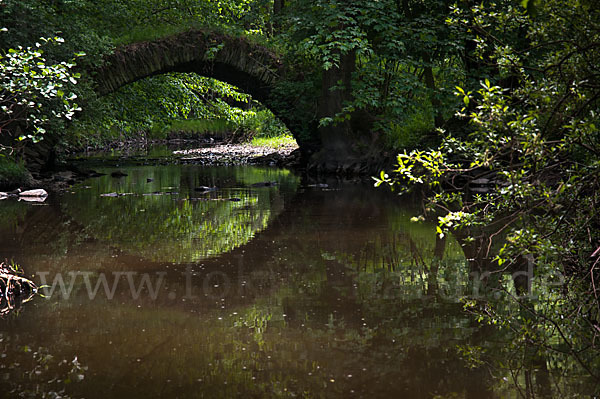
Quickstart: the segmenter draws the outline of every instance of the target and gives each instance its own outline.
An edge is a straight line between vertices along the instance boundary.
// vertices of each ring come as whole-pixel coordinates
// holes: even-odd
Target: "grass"
[[[191,25],[162,25],[147,27],[138,27],[126,34],[113,40],[116,46],[124,45],[146,41],[151,41],[159,39],[184,32],[193,29],[199,29],[206,28],[205,26],[189,24]]]
[[[258,147],[268,147],[277,149],[278,148],[288,146],[297,146],[296,140],[290,135],[283,135],[275,137],[255,137],[251,140],[250,145]]]
[[[0,154],[0,189],[2,190],[14,188],[24,184],[28,179],[29,175],[23,163],[14,160]]]

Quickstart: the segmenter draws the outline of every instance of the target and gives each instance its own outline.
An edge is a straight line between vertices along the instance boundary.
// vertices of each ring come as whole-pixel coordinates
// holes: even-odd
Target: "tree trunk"
[[[433,70],[431,64],[431,59],[428,53],[423,55],[423,61],[425,62],[424,71],[424,78],[426,86],[431,92],[431,97],[430,97],[434,115],[434,123],[436,128],[441,128],[444,124],[444,120],[440,112],[442,107],[440,100],[436,97],[437,92]]]
[[[356,55],[354,51],[349,53],[340,55],[340,62],[338,67],[335,66],[323,72],[322,79],[322,91],[319,103],[319,118],[333,118],[342,111],[344,102],[352,100],[351,83],[352,74],[355,69]],[[339,160],[347,158],[350,154],[351,150],[349,146],[352,132],[350,119],[339,122],[333,122],[319,128],[323,151],[327,153],[327,158]]]
[[[277,33],[280,29],[281,25],[279,20],[282,12],[285,6],[285,0],[274,0],[273,5],[273,21],[270,28],[271,28],[271,34],[273,34]]]
[[[280,14],[283,9],[285,5],[285,0],[274,0],[273,9],[273,14],[276,16]]]

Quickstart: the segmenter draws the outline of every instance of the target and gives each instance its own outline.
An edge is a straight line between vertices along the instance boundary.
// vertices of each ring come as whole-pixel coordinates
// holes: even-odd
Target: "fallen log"
[[[30,280],[19,275],[18,270],[5,263],[0,263],[0,316],[3,316],[17,309],[23,304],[31,300],[38,291],[38,287]]]

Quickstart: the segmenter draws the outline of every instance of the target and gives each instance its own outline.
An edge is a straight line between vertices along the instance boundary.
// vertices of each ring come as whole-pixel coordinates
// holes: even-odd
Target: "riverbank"
[[[116,166],[124,162],[132,164],[174,164],[231,165],[297,166],[299,161],[299,148],[295,141],[282,141],[277,138],[270,141],[262,140],[257,145],[254,141],[250,143],[232,144],[210,140],[168,140],[147,142],[133,141],[120,143],[116,146],[112,145],[102,149],[69,154],[65,156],[66,165],[84,161],[88,164],[95,161]]]
[[[183,163],[192,163],[206,165],[228,165],[245,164],[258,165],[281,166],[293,166],[299,161],[298,146],[295,144],[285,144],[275,147],[267,145],[256,145],[249,143],[244,144],[223,144],[183,150],[174,151],[174,155]]]

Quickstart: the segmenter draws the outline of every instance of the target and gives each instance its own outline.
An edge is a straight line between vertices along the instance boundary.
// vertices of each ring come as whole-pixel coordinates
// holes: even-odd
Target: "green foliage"
[[[27,181],[30,177],[23,163],[13,159],[4,155],[0,155],[0,189],[5,189],[17,187]]]
[[[189,168],[184,170],[179,166],[165,166],[160,168],[125,168],[128,176],[118,180],[108,176],[93,180],[94,190],[80,190],[77,195],[70,197],[65,204],[65,212],[84,225],[86,234],[128,252],[143,253],[145,257],[152,260],[178,263],[195,262],[228,252],[248,242],[282,211],[281,207],[271,204],[281,204],[277,188],[252,191],[240,187],[267,180],[277,180],[281,185],[292,187],[297,184],[296,178],[285,171],[262,169],[239,170],[234,176],[230,187],[206,194],[198,193],[190,183],[194,170]],[[106,194],[112,192],[129,194],[114,198],[98,196],[98,192]],[[227,170],[216,170],[217,178]],[[207,185],[211,176],[203,176]],[[177,194],[163,192],[177,189]],[[82,203],[93,204],[89,207],[81,207]],[[143,184],[150,176],[153,181]],[[162,195],[153,194],[162,191]]]
[[[70,72],[75,64],[63,62],[56,64],[48,63],[43,56],[42,44],[36,43],[34,47],[10,49],[0,56],[0,108],[2,112],[0,119],[0,130],[3,134],[21,141],[29,139],[34,142],[41,140],[49,125],[54,124],[62,118],[70,120],[76,111],[81,110],[74,101],[78,96],[72,92],[72,85],[76,84],[80,74]],[[44,43],[62,43],[62,39],[57,36],[52,39],[39,39]]]
[[[535,13],[501,2],[489,7],[481,6],[455,10],[455,16],[448,22],[470,28],[475,44],[474,53],[481,64],[476,73],[489,73],[477,86],[457,87],[455,92],[464,105],[457,115],[469,121],[470,135],[462,137],[447,136],[438,150],[400,155],[393,177],[382,173],[375,184],[416,183],[428,193],[426,211],[438,217],[440,236],[452,231],[461,236],[470,235],[469,241],[485,242],[482,257],[494,258],[493,267],[504,270],[518,267],[527,256],[534,261],[536,274],[561,273],[565,283],[543,291],[543,303],[532,304],[517,297],[518,309],[526,310],[528,322],[514,316],[510,306],[491,308],[488,301],[473,306],[484,320],[493,313],[493,319],[508,326],[517,336],[528,337],[527,342],[571,359],[584,371],[597,378],[597,352],[594,348],[600,317],[597,296],[592,295],[598,282],[591,272],[598,262],[591,256],[597,248],[599,219],[595,204],[599,202],[600,169],[598,133],[599,80],[594,65],[600,64],[600,21],[598,11],[592,11],[586,2],[569,3],[559,0],[536,2]],[[519,25],[520,34],[505,26]],[[476,186],[483,183],[488,188],[477,190]]]
[[[107,42],[112,45],[152,39],[196,27],[211,27],[223,30],[239,32],[265,32],[265,18],[271,11],[266,9],[264,1],[246,0],[238,1],[152,0],[148,1],[132,0],[102,0],[98,1],[82,0],[63,1],[41,0],[5,0],[1,12],[8,29],[27,27],[14,32],[9,45],[28,43],[36,37],[53,35],[60,30],[70,40],[80,45],[85,41],[88,45],[99,48]]]
[[[423,106],[409,113],[401,120],[386,120],[387,125],[381,124],[381,129],[385,135],[385,146],[389,148],[398,150],[409,149],[420,147],[423,143],[423,139],[431,133],[435,131],[432,108]]]
[[[247,137],[255,138],[274,139],[285,139],[287,136],[289,140],[293,140],[289,131],[285,125],[280,120],[275,117],[271,111],[262,107],[257,107],[252,110],[245,113],[245,118],[241,125],[242,129],[248,132]]]
[[[250,96],[241,92],[235,87],[223,82],[193,74],[172,73],[149,78],[132,84],[105,98],[98,100],[89,107],[92,112],[84,112],[83,116],[76,121],[68,132],[66,138],[66,145],[77,148],[102,145],[112,141],[144,138],[157,139],[164,139],[173,134],[190,138],[199,137],[205,133],[216,138],[232,138],[236,140],[249,140],[253,137],[273,137],[284,136],[290,132],[270,111],[252,100]]]
[[[9,231],[12,229],[16,229],[22,224],[26,217],[29,208],[27,204],[23,201],[10,201],[4,200],[1,205],[2,219],[0,222],[0,230]]]
[[[269,137],[254,137],[251,142],[252,146],[265,147],[278,148],[282,147],[295,146],[297,145],[296,141],[293,136],[289,135],[281,135],[283,136]]]
[[[23,344],[22,339],[8,335],[0,334],[0,346],[7,362],[3,363],[3,371],[6,379],[3,385],[3,392],[13,398],[63,398],[68,399],[72,397],[71,392],[74,385],[84,380],[88,367],[81,364],[76,355],[70,360],[60,358],[46,347],[31,348],[29,345]]]
[[[228,133],[232,131],[234,127],[227,119],[216,119],[212,120],[200,119],[186,119],[184,120],[177,120],[171,123],[163,132],[168,134],[172,133],[180,137],[195,138],[200,137],[204,134],[208,134],[212,137],[216,137],[222,139],[226,138]],[[155,136],[157,133],[152,132],[150,136]]]
[[[343,0],[330,2],[304,0],[296,2],[288,10],[286,30],[282,35],[292,48],[287,51],[292,51],[324,71],[337,68],[345,69],[345,74],[352,74],[349,96],[336,114],[323,116],[320,125],[338,124],[353,119],[353,115],[371,125],[368,129],[381,133],[385,145],[397,148],[409,146],[413,148],[420,142],[419,138],[433,131],[424,127],[436,118],[436,123],[450,116],[454,101],[452,97],[452,84],[461,76],[460,59],[460,39],[450,33],[456,29],[440,23],[449,10],[445,2],[437,1],[422,2],[418,1],[397,2],[393,1],[363,2],[351,2]],[[340,64],[342,55],[355,57],[355,65],[351,66]],[[331,90],[344,89],[339,83]],[[365,121],[365,115],[369,115],[372,121]],[[416,122],[415,131],[409,131]],[[398,126],[406,126],[400,132]]]
[[[119,5],[119,12],[115,13],[110,25],[112,34],[116,44],[121,44],[155,39],[194,28],[210,27],[218,30],[240,34],[256,35],[265,34],[268,30],[266,17],[270,12],[264,1],[249,0],[237,1],[221,1],[167,0],[154,0],[150,1],[122,1]],[[105,1],[104,8],[109,8],[113,5],[111,1]]]
[[[249,103],[249,96],[240,92],[234,87],[228,84],[196,75],[172,73],[149,78],[129,85],[103,99],[98,99],[88,106],[90,111],[85,113],[73,124],[66,138],[68,145],[76,147],[101,144],[105,141],[135,139],[146,137],[163,140],[171,132],[184,128],[201,133],[213,126],[220,132],[238,125],[246,117],[243,110],[230,106],[228,102],[243,104]]]

